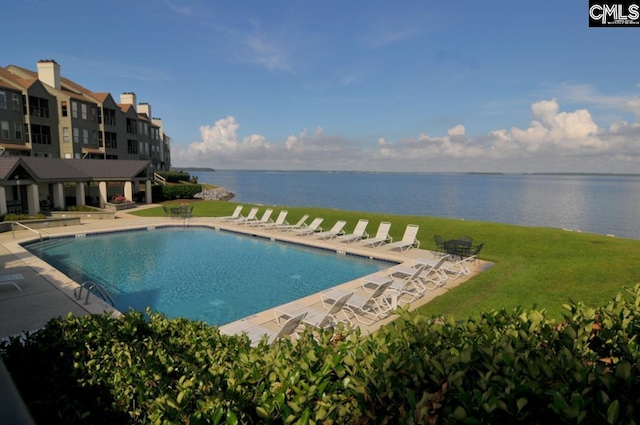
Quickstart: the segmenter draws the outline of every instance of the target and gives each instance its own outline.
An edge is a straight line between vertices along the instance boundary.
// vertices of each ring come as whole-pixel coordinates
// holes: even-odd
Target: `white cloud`
[[[225,168],[292,169],[400,171],[493,171],[516,172],[551,171],[621,172],[637,172],[640,159],[640,152],[636,141],[640,139],[640,124],[620,120],[612,123],[608,128],[599,128],[588,110],[562,111],[556,99],[538,101],[531,105],[531,120],[528,127],[495,130],[481,136],[469,137],[466,127],[460,124],[450,128],[444,136],[433,136],[425,133],[393,142],[381,137],[373,143],[363,144],[354,143],[337,134],[327,134],[320,125],[312,132],[304,129],[280,142],[267,143],[265,136],[255,134],[242,138],[238,135],[239,125],[232,116],[217,121],[214,126],[200,127],[201,140],[190,144],[186,149],[177,149],[173,155],[173,164],[182,165],[188,163]]]

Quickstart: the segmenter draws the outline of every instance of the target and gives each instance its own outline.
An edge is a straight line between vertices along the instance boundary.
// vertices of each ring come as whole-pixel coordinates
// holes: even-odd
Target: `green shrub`
[[[477,319],[459,321],[404,314],[396,322],[367,337],[340,327],[337,332],[304,333],[297,342],[282,340],[252,348],[245,336],[229,337],[221,335],[217,328],[184,319],[169,319],[159,314],[128,313],[117,319],[99,315],[51,320],[44,329],[0,344],[0,353],[37,423],[210,423],[421,424],[610,423],[633,424],[640,404],[639,346],[637,340],[640,327],[640,287],[622,292],[604,308],[587,309],[580,303],[568,302],[563,323],[548,321],[543,310],[492,311]]]
[[[168,172],[164,171],[157,171],[156,173],[162,177],[168,182],[175,183],[179,183],[183,181],[190,181],[190,174],[186,172],[180,172],[172,171]]]
[[[192,199],[194,195],[202,191],[202,186],[198,184],[189,184],[187,185],[170,185],[162,186],[162,197],[164,200],[183,199]]]
[[[36,214],[35,216],[31,216],[28,214],[19,214],[9,213],[4,215],[2,221],[25,221],[30,220],[45,219],[46,217],[45,215],[41,214]]]

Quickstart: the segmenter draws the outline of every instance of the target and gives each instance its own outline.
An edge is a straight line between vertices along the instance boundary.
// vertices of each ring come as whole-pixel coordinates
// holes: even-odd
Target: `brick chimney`
[[[60,65],[55,62],[55,60],[42,60],[38,61],[37,65],[38,73],[38,79],[42,82],[59,90],[61,88],[60,81]]]
[[[141,114],[146,114],[149,119],[153,118],[152,117],[151,110],[151,105],[148,104],[150,103],[139,103],[138,106],[137,112]]]
[[[125,104],[132,105],[134,110],[136,110],[136,96],[134,92],[125,92],[120,95],[120,102],[121,104]]]

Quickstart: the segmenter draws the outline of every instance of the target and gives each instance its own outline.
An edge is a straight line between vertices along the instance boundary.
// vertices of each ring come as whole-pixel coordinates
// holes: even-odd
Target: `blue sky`
[[[16,0],[3,6],[3,33],[16,35],[0,47],[3,66],[13,64],[35,70],[39,59],[55,59],[61,66],[62,75],[96,92],[111,92],[117,101],[121,92],[135,91],[138,101],[151,104],[153,115],[163,119],[165,130],[172,138],[172,161],[175,166],[207,166],[220,169],[362,170],[367,171],[639,172],[640,158],[640,57],[637,53],[640,28],[588,28],[588,2],[576,0],[524,2],[490,1],[307,1],[113,0],[93,3],[85,0]]]

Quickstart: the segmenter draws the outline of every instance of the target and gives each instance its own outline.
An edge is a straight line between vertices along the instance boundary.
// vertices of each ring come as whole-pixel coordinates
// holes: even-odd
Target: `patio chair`
[[[253,207],[250,211],[248,215],[246,217],[242,217],[232,220],[228,220],[227,222],[232,224],[236,224],[240,225],[245,223],[256,218],[259,208],[257,207]]]
[[[279,307],[274,310],[276,320],[279,325],[282,319],[293,317],[302,313],[306,313],[303,323],[313,328],[324,329],[330,328],[336,326],[339,322],[348,321],[345,315],[346,320],[340,320],[337,316],[342,310],[345,304],[353,294],[353,292],[348,292],[338,299],[326,310],[321,310],[308,306],[304,306],[296,302],[286,304]]]
[[[436,244],[436,253],[439,253],[446,254],[444,245],[444,241],[442,237],[439,235],[434,235],[434,239]]]
[[[247,320],[243,320],[232,324],[223,326],[219,328],[220,332],[227,335],[238,335],[246,333],[251,342],[251,346],[256,346],[266,337],[266,343],[271,344],[276,340],[285,337],[289,337],[295,334],[296,330],[308,313],[304,312],[287,320],[277,332],[261,325],[255,324]]]
[[[353,233],[342,235],[337,237],[338,242],[344,242],[351,243],[356,242],[360,240],[365,239],[368,237],[366,230],[368,224],[368,220],[364,219],[360,219],[355,227]]]
[[[14,273],[12,274],[4,274],[0,275],[0,285],[10,285],[14,287],[19,291],[22,291],[21,287],[14,281],[16,280],[20,280],[24,279],[24,276],[20,273]]]
[[[382,221],[384,222],[380,222],[376,235],[372,238],[369,238],[365,240],[362,246],[367,246],[378,247],[388,243],[391,243],[393,240],[391,236],[389,236],[389,231],[391,226],[391,222]]]
[[[242,205],[237,205],[232,215],[228,216],[216,217],[219,219],[217,220],[226,221],[230,221],[238,219],[242,217],[241,214],[243,207]]]
[[[388,244],[389,249],[398,249],[403,252],[415,247],[415,248],[419,248],[420,242],[416,238],[420,226],[413,224],[408,224],[405,230],[402,240],[392,243]]]
[[[343,234],[344,234],[343,228],[346,224],[346,220],[338,220],[330,230],[316,233],[315,232],[314,236],[320,239],[330,240]]]
[[[295,234],[299,236],[307,236],[317,232],[322,232],[320,225],[323,221],[323,218],[317,217],[306,227],[290,230]]]
[[[286,225],[289,223],[285,220],[288,214],[288,210],[281,210],[276,219],[275,222],[271,222],[263,223],[259,224],[259,227],[261,227],[265,229],[269,229],[276,228],[279,226]]]
[[[476,259],[480,258],[479,257],[479,254],[482,249],[484,245],[484,243],[482,243],[475,246],[473,246],[469,247],[464,256],[466,261],[475,263]]]
[[[377,286],[375,290],[366,296],[354,293],[347,302],[343,308],[344,310],[349,311],[356,320],[364,324],[369,325],[388,316],[392,306],[384,299],[385,292],[393,282],[393,279],[389,278]],[[328,300],[334,300],[335,303],[340,297],[344,296],[346,292],[338,289],[334,289],[321,293],[321,299],[326,309]],[[350,319],[349,322],[353,324]]]
[[[373,275],[362,277],[362,287],[365,292],[371,292],[376,288],[387,280],[392,279],[389,289],[397,292],[395,303],[399,302],[410,303],[424,295],[426,288],[422,285],[419,276],[427,265],[421,265],[410,269],[409,273],[397,277],[390,268],[387,275]],[[403,300],[402,297],[409,297]]]
[[[309,218],[309,214],[304,214],[296,224],[284,224],[276,226],[275,227],[276,230],[286,232],[291,231],[296,229],[300,229],[306,226],[305,221]]]
[[[171,208],[168,207],[163,205],[162,208],[163,208],[163,212],[165,217],[171,217]]]
[[[259,226],[262,224],[266,224],[272,222],[271,220],[271,216],[273,212],[273,209],[269,208],[263,212],[263,216],[259,219],[250,220],[244,223],[245,225],[252,226]]]

